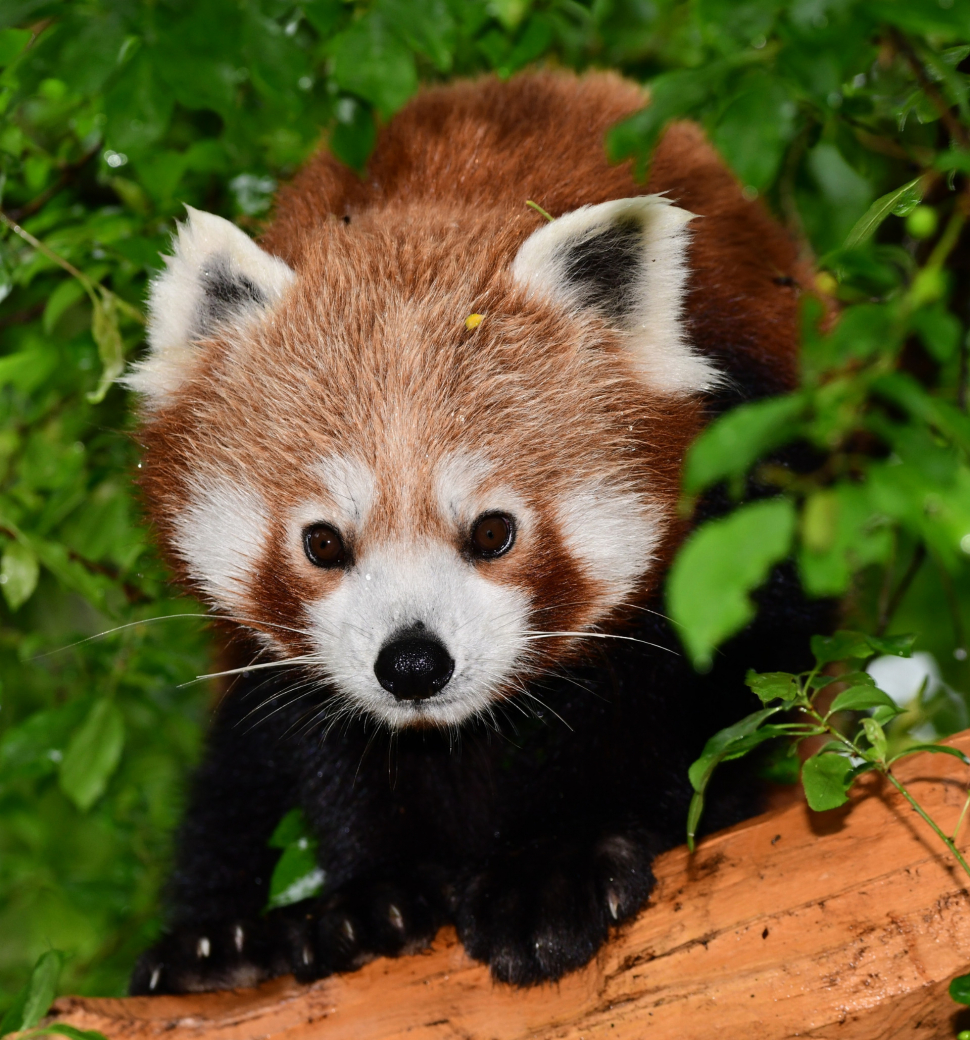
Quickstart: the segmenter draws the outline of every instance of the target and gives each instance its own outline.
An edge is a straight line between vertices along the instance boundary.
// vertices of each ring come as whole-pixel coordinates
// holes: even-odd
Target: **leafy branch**
[[[802,763],[801,780],[809,806],[818,812],[836,808],[847,801],[855,780],[873,770],[886,778],[934,832],[970,879],[970,865],[956,845],[956,838],[970,802],[970,790],[952,836],[947,834],[892,772],[893,764],[915,753],[949,754],[970,766],[970,759],[957,748],[939,744],[915,743],[891,755],[885,725],[904,712],[859,664],[877,653],[909,658],[913,642],[913,636],[878,637],[842,630],[831,637],[815,636],[811,642],[816,665],[805,673],[748,673],[747,684],[766,707],[714,735],[690,768],[689,777],[694,790],[688,816],[687,843],[693,852],[707,788],[719,764],[742,757],[769,740],[780,738],[790,741],[789,754],[795,755],[804,740],[825,737],[831,738]],[[867,712],[852,737],[837,725],[837,715],[844,712]],[[797,713],[795,721],[769,722],[782,713]],[[840,675],[827,674],[828,666],[839,665],[845,669]],[[835,683],[844,687],[829,703],[828,698]]]

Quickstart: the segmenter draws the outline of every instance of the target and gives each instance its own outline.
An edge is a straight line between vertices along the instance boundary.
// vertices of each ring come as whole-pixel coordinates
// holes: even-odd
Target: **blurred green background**
[[[825,330],[819,303],[805,298],[803,387],[796,395],[732,412],[701,439],[687,466],[685,500],[718,483],[740,498],[749,476],[782,492],[769,516],[742,506],[730,521],[703,526],[675,565],[667,602],[698,668],[751,614],[749,595],[775,560],[792,553],[811,594],[845,596],[847,624],[869,631],[916,631],[922,669],[899,694],[911,707],[895,738],[940,736],[967,725],[970,526],[970,420],[967,416],[970,188],[970,3],[963,0],[366,0],[5,0],[0,11],[0,728],[0,1010],[47,948],[66,951],[62,991],[121,994],[136,953],[158,933],[158,896],[188,770],[198,754],[213,691],[194,677],[209,670],[209,639],[199,606],[171,591],[141,523],[131,480],[137,461],[126,393],[110,381],[141,348],[143,292],[185,203],[223,214],[254,234],[268,216],[275,188],[324,140],[348,165],[363,167],[378,128],[425,82],[491,71],[505,78],[525,66],[610,67],[651,86],[652,105],[609,134],[609,154],[646,168],[656,135],[674,117],[699,119],[752,198],[760,197],[818,259],[820,289],[846,308],[836,328]],[[792,440],[813,446],[814,469],[797,476],[771,462],[771,451]]]

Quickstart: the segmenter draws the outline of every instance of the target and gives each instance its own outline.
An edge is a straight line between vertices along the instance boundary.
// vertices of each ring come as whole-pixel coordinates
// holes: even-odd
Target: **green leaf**
[[[911,325],[934,358],[940,362],[945,362],[954,356],[960,345],[963,333],[963,329],[959,319],[938,302],[932,306],[920,309],[911,316]]]
[[[776,177],[786,146],[792,135],[796,107],[784,79],[759,69],[746,78],[742,89],[738,90],[723,110],[712,135],[714,143],[743,184],[760,192],[769,187]]]
[[[123,718],[117,705],[110,698],[100,698],[93,706],[86,719],[72,737],[60,765],[59,780],[61,789],[81,811],[87,811],[103,793],[120,760],[125,738]]]
[[[361,173],[376,141],[376,129],[373,112],[369,106],[351,97],[347,96],[339,100],[336,106],[337,120],[330,136],[329,144],[333,154],[351,168]]]
[[[868,685],[855,685],[837,695],[830,707],[828,714],[846,710],[862,711],[881,706],[896,709],[896,704],[888,694],[873,686]]]
[[[44,310],[42,321],[42,327],[45,334],[50,334],[60,318],[67,309],[85,295],[85,288],[76,278],[70,278],[61,282],[49,297]]]
[[[451,69],[452,57],[456,43],[456,28],[454,19],[445,0],[423,0],[418,4],[405,0],[378,0],[377,7],[400,36],[415,50],[426,56],[440,72],[445,73]]]
[[[804,762],[802,769],[802,781],[809,807],[816,811],[824,811],[842,806],[848,799],[847,794],[850,785],[849,776],[853,768],[851,761],[843,755],[827,753],[815,755]]]
[[[46,381],[57,366],[59,356],[55,350],[46,348],[17,351],[0,358],[0,387],[6,384],[12,384],[25,394],[29,394]]]
[[[795,509],[786,497],[746,504],[728,517],[708,522],[693,532],[675,560],[667,586],[668,607],[696,669],[710,668],[713,652],[718,644],[738,631],[755,616],[755,607],[748,594],[765,581],[773,565],[781,561],[789,552],[795,525]]]
[[[39,565],[36,554],[26,545],[18,541],[13,541],[6,548],[0,561],[0,582],[5,600],[12,611],[15,611],[30,598],[36,587],[39,575]]]
[[[120,153],[145,154],[165,132],[170,122],[174,106],[174,96],[159,76],[145,47],[141,47],[125,68],[104,97],[104,108],[107,119],[104,139],[110,148]]]
[[[412,51],[393,31],[379,11],[373,10],[354,22],[351,27],[331,40],[330,45],[333,78],[340,88],[372,103],[386,119],[396,111],[416,92],[418,85],[417,71]]]
[[[741,757],[736,754],[740,746],[748,750],[755,745],[747,746],[744,742],[759,731],[767,719],[784,709],[784,704],[760,710],[713,735],[706,743],[701,755],[689,768],[688,775],[695,792],[703,793],[715,768],[720,762],[733,757]]]
[[[318,864],[313,846],[297,844],[285,849],[274,869],[271,879],[267,909],[273,909],[293,904],[317,895],[322,891],[325,883],[325,874]]]
[[[892,535],[888,522],[875,510],[867,487],[848,481],[839,481],[835,485],[814,492],[807,497],[801,519],[801,543],[798,554],[799,571],[806,591],[810,596],[838,596],[844,594],[856,573],[865,566],[887,560],[892,552]]]
[[[532,6],[532,0],[491,0],[489,7],[491,11],[507,30],[515,30],[519,25]]]
[[[688,813],[687,828],[687,845],[693,852],[696,833],[703,813],[705,792],[715,769],[721,762],[739,757],[771,738],[782,735],[788,736],[787,731],[779,731],[778,727],[764,726],[767,719],[785,708],[783,704],[751,714],[737,723],[718,732],[708,740],[699,758],[689,767],[688,776],[694,790]]]
[[[892,707],[884,705],[875,708],[872,712],[872,717],[879,725],[884,726],[900,715],[905,714],[905,709],[899,707],[894,704]]]
[[[746,676],[746,685],[766,704],[773,700],[781,700],[789,704],[798,696],[799,690],[796,678],[793,674],[784,672],[759,673],[749,670]]]
[[[873,651],[867,636],[861,633],[844,630],[840,630],[830,637],[817,635],[812,637],[810,643],[812,652],[818,665],[849,659],[863,659],[872,655]]]
[[[35,965],[28,981],[17,995],[12,1006],[8,1010],[0,1021],[0,1036],[34,1027],[46,1014],[56,995],[58,983],[65,956],[58,950],[49,950],[40,956]]]
[[[284,849],[299,842],[302,838],[309,838],[311,833],[302,810],[298,807],[290,810],[283,816],[267,843],[269,847]]]
[[[320,867],[316,855],[317,843],[300,808],[293,808],[284,815],[268,841],[268,846],[284,850],[276,864],[270,882],[269,896],[266,909],[271,909],[289,905],[319,894],[325,884],[325,873]]]
[[[836,676],[817,676],[812,685],[819,689],[831,682],[843,683],[854,686],[862,686],[875,687],[876,683],[874,679],[868,672],[860,671],[851,671],[842,673]]]
[[[690,448],[685,462],[683,484],[686,493],[695,494],[719,480],[743,475],[757,459],[787,441],[797,429],[798,420],[806,411],[806,398],[801,394],[795,394],[744,404],[728,412],[705,429]]]
[[[101,1032],[94,1030],[83,1030],[69,1024],[61,1022],[53,1022],[46,1026],[31,1030],[22,1040],[31,1040],[35,1037],[48,1036],[58,1036],[65,1037],[69,1040],[108,1040]]]
[[[872,753],[878,761],[885,761],[888,742],[882,726],[878,720],[870,717],[862,719],[862,727],[872,747]]]
[[[98,348],[99,357],[102,364],[102,372],[97,388],[87,396],[90,403],[101,403],[112,383],[124,372],[124,346],[120,330],[116,297],[108,292],[102,292],[93,300],[91,332]]]
[[[922,201],[924,190],[922,176],[911,181],[877,199],[851,229],[845,240],[845,248],[849,249],[858,247],[872,237],[879,227],[889,215],[904,216],[913,209]]]
[[[934,754],[943,753],[957,758],[966,765],[970,765],[970,758],[957,748],[949,745],[920,743],[910,746],[889,760],[890,764],[910,755],[918,753],[929,753]]]
[[[868,636],[867,639],[872,650],[881,654],[897,656],[905,658],[911,657],[913,646],[917,637],[913,634],[903,634],[903,635],[884,637]]]
[[[950,981],[948,991],[950,996],[955,1002],[967,1005],[970,1005],[970,974],[959,976]]]
[[[726,70],[724,63],[714,62],[700,69],[679,69],[659,75],[651,81],[649,105],[612,128],[607,134],[607,153],[613,163],[633,156],[637,158],[637,173],[642,176],[646,171],[647,161],[667,123],[702,105],[716,90]]]

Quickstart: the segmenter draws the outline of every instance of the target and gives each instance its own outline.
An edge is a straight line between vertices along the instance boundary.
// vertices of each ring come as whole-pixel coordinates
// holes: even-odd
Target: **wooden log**
[[[451,932],[443,932],[429,951],[396,960],[378,959],[360,970],[303,987],[287,977],[249,991],[120,999],[66,997],[56,1003],[53,1016],[81,1028],[99,1030],[112,1040],[306,1040],[320,1036],[332,1040],[525,1040],[529,1038],[641,1040],[780,1040],[794,1036],[846,1040],[950,1040],[970,1022],[946,994],[950,978],[970,969],[970,901],[967,880],[929,829],[889,785],[870,777],[845,808],[813,814],[800,801],[703,840],[693,857],[680,847],[657,859],[657,885],[647,910],[620,932],[587,968],[552,984],[524,991],[491,982],[487,969],[467,958]],[[954,828],[962,806],[970,770],[948,755],[921,755],[900,763],[898,773],[943,828]],[[950,741],[970,753],[970,730]]]

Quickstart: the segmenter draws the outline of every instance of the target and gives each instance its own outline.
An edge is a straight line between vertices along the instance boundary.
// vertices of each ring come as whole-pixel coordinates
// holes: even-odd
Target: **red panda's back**
[[[653,193],[665,193],[679,205],[703,218],[692,225],[691,277],[687,308],[692,338],[702,352],[720,360],[749,397],[791,388],[796,381],[797,297],[810,272],[799,261],[795,242],[759,202],[750,201],[697,125],[682,122],[669,127],[653,152],[647,185],[635,181],[631,163],[609,164],[603,138],[610,127],[648,103],[642,89],[612,73],[573,74],[547,71],[518,75],[505,83],[491,76],[423,90],[382,130],[362,178],[322,149],[280,194],[275,219],[262,238],[262,246],[296,267],[322,223],[385,207],[414,207],[417,224],[421,207],[475,214],[477,227],[484,213],[493,214],[495,230],[509,230],[510,218],[522,217],[526,201],[532,200],[556,217],[584,205]],[[525,238],[530,223],[519,220]],[[468,242],[469,261],[477,249]]]
[[[613,167],[607,160],[603,139],[608,128],[644,105],[645,97],[638,87],[611,73],[578,77],[564,73],[543,72],[520,76],[505,83],[491,77],[424,90],[382,130],[363,179],[322,151],[280,195],[276,220],[263,243],[285,257],[310,228],[332,215],[341,217],[371,206],[391,203],[438,202],[450,206],[519,211],[529,198],[556,215],[582,205],[644,193],[632,178],[629,163]]]

